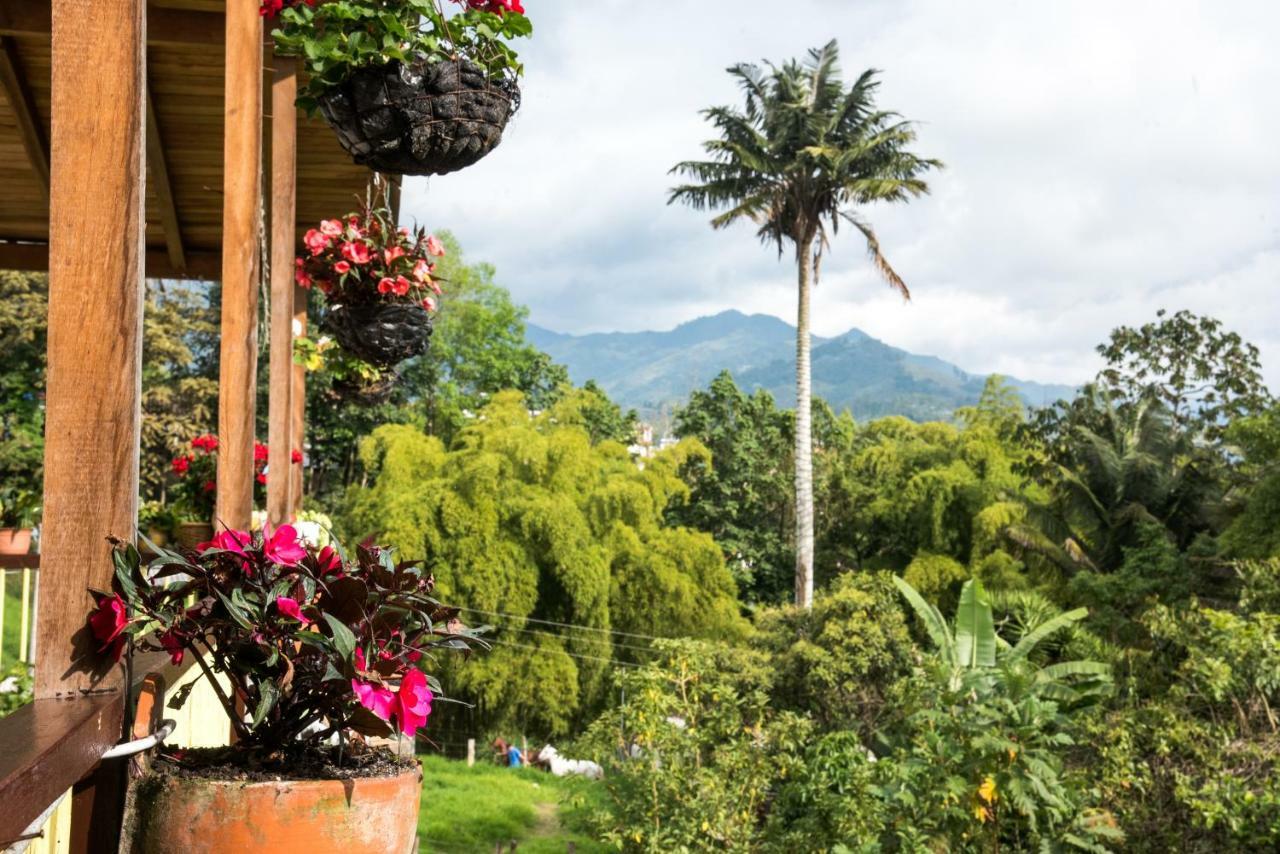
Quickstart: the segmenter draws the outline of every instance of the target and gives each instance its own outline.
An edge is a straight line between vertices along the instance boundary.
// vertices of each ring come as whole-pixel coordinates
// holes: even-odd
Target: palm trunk
[[[812,239],[797,243],[798,285],[795,438],[795,532],[796,566],[795,592],[797,605],[806,609],[812,606],[814,588],[813,569],[814,548],[811,416],[810,296],[812,261]]]

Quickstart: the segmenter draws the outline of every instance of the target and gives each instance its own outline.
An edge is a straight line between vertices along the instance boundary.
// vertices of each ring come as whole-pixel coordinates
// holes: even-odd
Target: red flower
[[[436,301],[430,297],[426,297],[421,303],[423,308],[430,312],[434,312],[436,309]]]
[[[403,676],[397,696],[397,719],[401,732],[407,736],[413,737],[417,730],[425,725],[430,714],[433,696],[428,686],[425,675],[415,668],[407,671]]]
[[[324,234],[330,237],[337,237],[342,235],[344,229],[343,224],[340,220],[334,219],[322,221],[318,229]]]
[[[216,481],[210,480],[204,483],[202,487],[203,491],[207,493],[216,491]]]
[[[431,255],[437,257],[444,257],[447,252],[442,242],[433,235],[427,238],[426,247],[426,251]]]
[[[321,254],[330,246],[330,238],[320,231],[316,229],[309,229],[304,236],[304,243],[310,251],[313,257]]]
[[[265,485],[267,482],[267,477],[265,473],[260,473],[255,476],[255,479],[258,484]]]
[[[392,292],[395,288],[395,282],[391,278],[383,277],[378,284],[378,292],[381,294],[386,294]]]
[[[404,249],[399,246],[392,246],[384,250],[384,257],[385,263],[389,268],[394,261],[406,254]]]
[[[337,574],[341,575],[343,563],[338,552],[330,546],[325,546],[316,556],[317,565],[322,575]]]
[[[218,440],[216,436],[207,433],[206,435],[198,436],[191,441],[192,447],[205,451],[207,453],[212,453],[218,449]]]
[[[301,464],[304,458],[302,452],[299,450],[295,449],[291,451],[291,462],[294,464]]]
[[[176,630],[172,629],[159,635],[159,640],[163,648],[170,653],[172,665],[180,665],[184,659],[185,648],[180,636]]]
[[[192,458],[188,456],[182,456],[174,459],[172,463],[173,470],[178,476],[183,476],[188,472]]]
[[[311,288],[313,284],[312,278],[303,270],[300,269],[295,272],[295,280],[297,284],[304,288]]]
[[[125,601],[118,595],[100,597],[97,601],[97,608],[90,616],[88,621],[94,637],[102,644],[98,651],[109,654],[113,662],[118,662],[122,655],[127,637],[122,634],[128,623]]]
[[[351,268],[351,264],[345,260],[341,260],[334,263],[333,270],[340,275],[343,275],[349,272]]]
[[[362,242],[353,242],[349,241],[343,243],[340,248],[341,253],[343,258],[352,263],[360,265],[369,263],[371,259],[371,255],[368,246]]]
[[[393,292],[398,296],[406,296],[413,284],[403,276],[397,276],[393,288]]]

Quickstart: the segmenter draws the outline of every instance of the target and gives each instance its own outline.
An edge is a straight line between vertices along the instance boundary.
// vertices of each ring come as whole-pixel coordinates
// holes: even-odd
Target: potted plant
[[[27,554],[31,547],[32,529],[38,520],[40,509],[40,496],[37,492],[10,485],[0,486],[0,555],[20,555]]]
[[[263,15],[280,17],[273,34],[278,54],[302,57],[310,77],[297,103],[310,112],[318,110],[335,130],[342,145],[357,163],[383,173],[419,175],[445,174],[472,165],[498,145],[507,122],[519,107],[518,77],[523,69],[507,40],[532,34],[532,27],[519,0],[451,0],[462,8],[448,17],[439,0],[262,0]]]
[[[171,466],[177,482],[173,490],[176,497],[174,504],[174,533],[179,545],[188,549],[213,538],[217,490],[217,458],[219,443],[217,435],[205,434],[196,437],[190,442],[191,450],[173,459]],[[266,445],[254,442],[255,500],[260,503],[265,499],[266,471],[269,453]]]
[[[429,340],[431,320],[441,288],[435,277],[435,259],[445,255],[443,242],[423,230],[398,227],[379,197],[370,196],[361,210],[342,218],[324,221],[304,234],[305,254],[296,259],[295,279],[303,288],[318,288],[327,304],[321,323],[347,353],[380,370],[425,352]]]
[[[147,537],[153,542],[161,546],[167,546],[173,534],[175,523],[172,511],[163,503],[159,501],[146,501],[141,504],[139,510],[139,529],[145,532]]]
[[[161,753],[142,785],[132,826],[133,850],[197,852],[293,851],[410,852],[415,844],[421,773],[418,763],[366,742],[367,737],[413,736],[426,724],[441,686],[427,671],[440,651],[467,650],[475,635],[457,622],[458,611],[432,599],[433,577],[414,562],[397,562],[388,550],[362,546],[352,560],[335,547],[306,546],[291,525],[258,533],[224,530],[197,550],[173,551],[154,546],[156,557],[144,563],[134,546],[116,543],[112,590],[93,591],[96,607],[87,620],[104,656],[118,661],[127,648],[168,652],[176,663],[190,654],[215,690],[237,738],[232,746]]]

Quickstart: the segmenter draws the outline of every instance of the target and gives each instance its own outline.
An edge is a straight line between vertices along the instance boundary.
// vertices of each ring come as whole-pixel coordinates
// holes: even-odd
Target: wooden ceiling
[[[224,0],[150,0],[148,7],[148,166],[146,202],[147,274],[154,277],[218,278],[221,256],[223,130]],[[0,268],[45,269],[47,264],[48,216],[48,157],[50,86],[50,0],[0,0]],[[363,197],[371,172],[352,163],[322,119],[310,120],[298,114],[297,215],[298,235],[319,221],[354,209],[356,196]],[[270,105],[269,84],[274,57],[265,50],[264,104]],[[268,125],[264,129],[264,163],[270,164]]]

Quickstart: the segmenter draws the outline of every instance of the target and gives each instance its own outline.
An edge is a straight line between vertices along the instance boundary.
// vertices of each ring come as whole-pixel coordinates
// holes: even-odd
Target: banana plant
[[[1102,662],[1083,660],[1064,661],[1041,667],[1031,660],[1031,654],[1040,642],[1088,616],[1088,609],[1080,608],[1055,615],[1024,633],[1013,646],[997,634],[991,604],[981,583],[975,579],[964,582],[952,627],[941,613],[900,576],[892,580],[919,618],[937,651],[942,677],[951,690],[974,690],[985,695],[1001,687],[1019,693],[1023,691],[1070,706],[1082,705],[1106,693],[1111,685],[1110,666]]]

